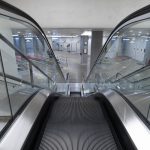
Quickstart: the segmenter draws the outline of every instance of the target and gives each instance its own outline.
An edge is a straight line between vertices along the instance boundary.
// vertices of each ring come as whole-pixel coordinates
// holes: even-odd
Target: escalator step
[[[62,97],[57,101],[56,101],[49,116],[49,117],[42,139],[39,148],[39,150],[116,150],[118,149],[108,124],[103,114],[101,107],[98,102],[93,99],[94,98],[72,97]]]

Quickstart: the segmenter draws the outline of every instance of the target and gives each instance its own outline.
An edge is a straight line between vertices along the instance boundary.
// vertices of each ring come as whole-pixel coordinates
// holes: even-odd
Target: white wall
[[[130,41],[123,41],[125,42],[123,51],[125,52],[125,56],[128,56],[140,62],[143,62],[144,60],[144,54],[145,56],[144,50],[146,47],[146,45],[147,41],[146,43],[145,39],[140,38],[136,37],[135,43],[130,43]]]
[[[1,40],[0,41],[0,48],[2,55],[3,61],[5,72],[6,73],[13,76],[19,77],[18,73],[16,60],[15,51],[13,50],[6,44]],[[5,20],[1,19],[0,20],[0,33],[4,36],[12,43],[13,43],[12,33],[11,29],[9,25],[9,22],[5,22]]]
[[[23,10],[33,17],[42,27],[57,28],[113,28],[118,23],[125,17],[136,10],[140,8],[149,4],[150,4],[150,0],[4,0],[14,5]]]

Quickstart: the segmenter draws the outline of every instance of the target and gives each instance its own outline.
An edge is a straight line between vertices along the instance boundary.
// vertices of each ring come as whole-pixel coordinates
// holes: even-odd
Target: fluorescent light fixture
[[[18,34],[14,34],[16,35],[11,35],[14,37],[18,36]]]
[[[92,36],[92,32],[90,31],[85,31],[80,35],[85,36]]]
[[[28,39],[27,41],[26,39],[26,42],[30,42],[32,41]]]
[[[141,31],[137,32],[140,34],[143,32]]]
[[[118,36],[119,35],[115,35],[114,37],[113,35],[113,38],[117,38]]]
[[[34,39],[30,37],[27,37],[24,39],[29,40]]]
[[[71,36],[67,36],[66,34],[66,36],[64,35],[60,36],[62,35],[46,35],[47,37],[52,38],[65,38],[69,37],[67,38],[71,37],[69,38],[78,37],[78,35]]]
[[[131,45],[132,44],[136,43],[134,41],[130,41]]]
[[[128,38],[124,39],[122,40],[124,41],[129,41],[131,39],[126,39]]]
[[[19,34],[21,32],[18,31],[17,33]]]
[[[55,40],[59,38],[54,37],[51,39]]]

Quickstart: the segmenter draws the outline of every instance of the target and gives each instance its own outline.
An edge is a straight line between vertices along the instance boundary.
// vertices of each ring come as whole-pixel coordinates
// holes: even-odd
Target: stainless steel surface
[[[82,83],[69,83],[70,88],[70,92],[81,92]]]
[[[50,91],[46,90],[41,90],[31,101],[19,117],[17,118],[1,140],[0,143],[0,149],[3,150],[21,150],[22,147],[25,141],[25,140],[29,133],[42,107],[50,93]]]
[[[149,109],[150,105],[150,91],[141,91],[133,92],[132,95],[129,91],[129,93],[127,92],[121,91],[119,92],[123,93],[124,96],[127,97],[128,101],[129,99],[131,103],[141,112],[148,121],[150,121]]]
[[[105,92],[104,93],[104,94],[107,98],[115,110],[119,118],[123,124],[126,130],[130,136],[133,142],[138,150],[149,150],[150,148],[150,130],[148,128],[139,117],[127,103],[123,98],[114,91],[110,90]]]

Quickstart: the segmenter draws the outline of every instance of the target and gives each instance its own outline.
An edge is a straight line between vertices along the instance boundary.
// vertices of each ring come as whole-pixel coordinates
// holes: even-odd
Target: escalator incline
[[[49,114],[47,123],[39,146],[39,150],[78,150],[107,150],[111,149],[112,150],[118,150],[117,145],[114,139],[111,131],[103,113],[101,106],[98,101],[94,100],[94,98],[88,97],[60,97],[54,104],[50,113]]]

